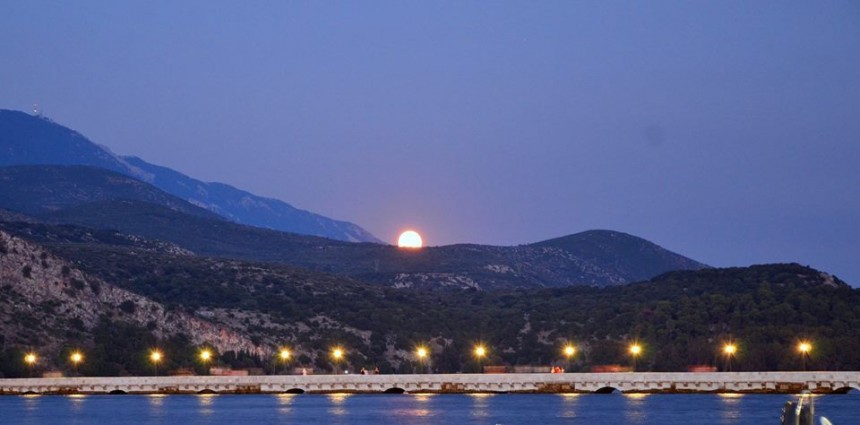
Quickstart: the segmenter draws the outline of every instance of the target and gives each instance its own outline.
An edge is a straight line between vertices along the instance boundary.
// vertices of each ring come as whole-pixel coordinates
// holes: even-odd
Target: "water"
[[[211,425],[314,423],[349,424],[536,424],[545,425],[558,423],[605,424],[694,424],[701,425],[778,424],[780,410],[785,401],[796,398],[786,395],[645,395],[638,394],[529,395],[484,394],[476,395],[267,395],[73,396],[0,396],[0,424],[152,424]],[[860,394],[816,396],[817,412],[828,417],[837,425],[860,424]]]

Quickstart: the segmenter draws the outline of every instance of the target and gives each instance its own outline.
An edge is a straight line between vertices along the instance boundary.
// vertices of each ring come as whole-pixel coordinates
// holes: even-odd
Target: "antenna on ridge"
[[[34,103],[32,107],[32,114],[37,117],[41,117],[42,116],[42,112],[37,103]]]

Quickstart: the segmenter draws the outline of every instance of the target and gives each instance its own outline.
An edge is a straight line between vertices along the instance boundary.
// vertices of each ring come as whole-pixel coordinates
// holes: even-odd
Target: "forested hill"
[[[536,365],[561,364],[561,347],[570,341],[580,349],[570,368],[583,371],[602,364],[631,364],[626,347],[635,340],[645,348],[638,367],[642,370],[666,371],[685,370],[691,364],[723,365],[719,350],[723,341],[736,341],[739,347],[734,370],[795,370],[802,367],[795,346],[802,338],[812,341],[815,347],[809,367],[837,370],[860,369],[860,291],[825,273],[793,263],[667,273],[645,282],[603,288],[581,287],[479,291],[473,289],[442,291],[405,290],[367,284],[346,278],[284,266],[196,256],[167,247],[131,239],[124,245],[48,243],[45,249],[96,279],[146,297],[173,310],[201,317],[273,350],[275,340],[295,348],[296,363],[321,370],[332,368],[326,353],[335,343],[348,349],[348,366],[354,368],[378,366],[384,371],[411,371],[412,348],[421,343],[432,350],[433,369],[438,372],[471,371],[477,367],[470,354],[473,345],[482,341],[491,352],[484,364]],[[147,371],[126,358],[156,342],[148,330],[127,325],[98,327],[100,333],[88,340],[85,350],[108,350],[112,366],[105,374],[128,362],[126,370],[138,373]],[[227,364],[256,364],[271,369],[272,358],[250,358],[227,353],[220,361]],[[14,359],[20,344],[12,335],[6,339],[7,358]],[[194,353],[194,346],[172,343],[174,352]],[[22,274],[23,270],[4,270],[5,275]],[[121,352],[111,349],[124,340]],[[32,285],[51,285],[34,279]],[[63,340],[44,345],[63,346]]]

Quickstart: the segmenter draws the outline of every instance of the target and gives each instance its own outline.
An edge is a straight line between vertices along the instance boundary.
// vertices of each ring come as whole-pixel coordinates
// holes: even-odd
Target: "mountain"
[[[663,272],[679,269],[697,269],[705,266],[638,238],[616,232],[596,231],[531,245],[504,247],[465,244],[409,250],[386,245],[345,242],[242,225],[228,221],[138,180],[100,168],[73,166],[27,166],[0,168],[0,208],[54,224],[71,224],[96,229],[110,229],[152,240],[168,242],[199,255],[282,263],[341,275],[368,282],[403,288],[469,287],[487,289],[581,285],[612,285],[647,279]],[[604,242],[597,244],[586,242],[601,237]]]
[[[280,200],[261,197],[222,183],[205,183],[165,167],[150,164],[136,157],[122,157],[126,161],[137,169],[142,170],[150,176],[149,182],[159,188],[238,223],[288,232],[324,237],[332,239],[356,242],[367,242],[384,243],[364,229],[352,223],[330,219],[304,210],[298,209]]]
[[[121,157],[114,154],[108,149],[92,142],[82,135],[43,117],[35,116],[18,111],[0,110],[0,166],[21,165],[88,165],[121,173],[149,183],[169,193],[238,223],[284,231],[355,242],[381,242],[371,234],[357,225],[348,222],[335,220],[294,207],[282,201],[257,196],[222,183],[207,183],[189,177],[171,169],[150,164],[136,157]]]
[[[174,211],[199,217],[220,220],[220,216],[162,191],[142,181],[100,168],[85,166],[12,166],[0,168],[0,205],[9,210],[32,216],[42,216],[86,204],[116,200],[134,200],[157,204]]]
[[[172,347],[173,367],[195,367],[194,352],[212,339],[193,334],[196,328],[182,328],[184,322],[197,319],[254,344],[253,351],[270,353],[281,344],[288,344],[296,353],[294,365],[325,371],[332,369],[327,357],[332,343],[345,347],[349,354],[343,368],[379,367],[385,372],[412,372],[412,351],[417,343],[428,346],[434,371],[440,372],[476,371],[478,366],[470,356],[472,342],[483,341],[490,351],[486,364],[529,365],[565,364],[560,348],[571,341],[579,349],[569,368],[583,372],[598,364],[628,364],[626,346],[635,339],[645,348],[638,365],[641,370],[678,371],[697,364],[721,366],[720,342],[734,340],[741,348],[734,370],[795,370],[801,366],[793,348],[800,336],[814,341],[816,353],[810,366],[827,370],[856,370],[860,365],[860,289],[854,289],[830,275],[798,264],[777,264],[735,268],[669,272],[643,282],[600,288],[586,286],[488,291],[413,291],[370,285],[347,278],[280,265],[190,255],[132,237],[105,231],[88,231],[72,226],[51,227],[49,232],[39,231],[40,224],[27,224],[32,240],[50,234],[43,242],[26,241],[0,230],[0,277],[3,281],[0,309],[4,339],[0,354],[0,372],[11,376],[24,348],[36,348],[58,367],[66,365],[59,353],[64,347],[79,346],[95,356],[92,374],[151,373],[136,360],[152,346]],[[272,374],[276,368],[270,356],[243,358],[228,353],[218,357],[220,364],[263,367]],[[134,343],[106,359],[101,353],[130,342]],[[122,306],[131,298],[135,307]],[[221,353],[236,345],[226,344]]]
[[[176,310],[169,310],[163,305],[137,293],[119,288],[97,277],[83,272],[68,261],[52,254],[43,247],[0,231],[0,300],[0,349],[0,357],[6,365],[19,365],[21,356],[9,359],[7,347],[38,349],[41,354],[56,354],[73,347],[92,347],[99,344],[99,337],[113,329],[146,329],[145,334],[154,338],[170,339],[180,335],[190,343],[211,345],[222,351],[265,353],[253,341],[226,326]],[[98,350],[89,350],[88,361],[100,359],[109,365],[133,360],[112,355],[111,350],[117,348],[112,345]],[[124,368],[114,369],[117,374]]]
[[[657,275],[669,270],[694,270],[708,267],[703,264],[669,251],[647,240],[621,232],[606,230],[591,230],[568,236],[544,241],[533,244],[533,246],[555,248],[563,250],[575,256],[597,264],[601,264],[604,269],[608,270],[625,281],[634,281],[646,279]]]

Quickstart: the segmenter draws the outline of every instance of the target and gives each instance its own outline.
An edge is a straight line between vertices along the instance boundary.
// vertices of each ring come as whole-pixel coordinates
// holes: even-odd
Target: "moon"
[[[401,233],[398,239],[397,245],[401,248],[420,248],[424,245],[420,234],[412,230],[408,230]]]

